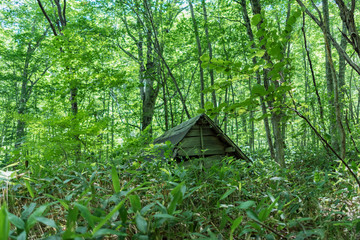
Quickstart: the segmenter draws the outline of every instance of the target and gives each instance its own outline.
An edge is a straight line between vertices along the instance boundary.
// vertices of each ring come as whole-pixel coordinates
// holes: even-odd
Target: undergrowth
[[[190,165],[157,159],[145,160],[141,157],[127,157],[119,155],[111,164],[82,162],[66,166],[56,163],[32,164],[29,169],[21,169],[15,164],[3,169],[1,178],[2,188],[0,219],[1,235],[8,234],[11,239],[249,239],[360,239],[359,191],[341,165],[337,163],[329,164],[326,156],[315,156],[310,153],[293,153],[294,160],[288,158],[290,168],[282,169],[270,159],[259,157],[252,163],[227,158],[215,163],[209,168],[204,167],[205,159],[193,159]],[[324,164],[317,165],[318,158],[324,158]]]

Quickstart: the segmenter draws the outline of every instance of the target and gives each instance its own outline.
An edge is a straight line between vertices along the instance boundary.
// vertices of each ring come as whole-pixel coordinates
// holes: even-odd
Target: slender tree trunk
[[[304,41],[304,46],[308,60],[310,69],[311,70],[312,80],[315,91],[317,97],[317,101],[319,106],[320,118],[320,122],[322,126],[322,127],[325,131],[325,127],[324,112],[323,107],[320,96],[317,86],[315,75],[313,67],[309,49],[307,45],[307,41],[305,27],[305,15],[303,12],[303,24],[302,29]]]
[[[147,40],[147,54],[146,58],[147,58],[145,74],[142,85],[139,87],[144,88],[142,98],[142,104],[143,102],[142,111],[142,130],[145,130],[152,122],[156,100],[158,94],[159,88],[159,84],[154,90],[155,74],[155,66],[153,53],[152,38],[152,34],[151,29],[152,28],[148,27],[146,42]],[[150,134],[153,132],[150,128]]]
[[[57,17],[56,22],[57,30],[55,27],[53,22],[45,10],[41,2],[41,0],[37,0],[39,6],[43,14],[47,20],[54,35],[55,36],[60,36],[64,35],[62,31],[64,30],[67,24],[66,13],[66,0],[65,1],[62,7],[59,0],[54,1],[56,6],[57,12]],[[78,105],[78,101],[77,97],[78,91],[78,84],[75,80],[71,80],[69,88],[70,88],[70,92],[71,112],[75,122],[77,121]],[[81,154],[81,148],[80,137],[77,133],[72,136],[75,140],[75,157],[76,161],[80,160]],[[66,67],[67,72],[71,72],[71,67]],[[60,48],[60,53],[63,53],[62,45]]]
[[[359,124],[360,122],[360,87],[358,90],[358,100],[356,110],[356,123]]]
[[[250,19],[249,19],[247,10],[246,1],[247,0],[241,0],[240,5],[241,3],[242,9],[242,13],[245,24],[247,29],[247,33],[251,42],[255,41],[254,40],[254,36],[251,27]],[[264,125],[265,131],[270,153],[272,159],[275,159],[275,154],[270,128],[268,117],[265,117],[263,121],[264,121]],[[261,108],[262,110],[263,115],[267,114],[267,108],[263,97],[260,97]],[[261,79],[259,71],[257,71],[256,74],[257,83],[261,85]],[[256,56],[255,58],[254,56],[252,60],[254,65],[258,64],[257,63]],[[252,46],[255,47],[255,45]]]
[[[153,14],[151,9],[152,9],[147,2],[148,1],[144,1],[144,6],[146,14],[146,18],[148,22],[148,28],[152,29],[153,36],[153,41],[152,41],[154,49],[160,62],[162,62],[166,69],[175,86],[176,90],[178,93],[185,113],[188,119],[192,118],[191,117],[186,104],[186,101],[180,89],[178,82],[177,82],[175,77],[173,74],[171,69],[167,63],[163,55],[162,48],[157,35],[158,29],[155,23],[154,24]],[[159,85],[157,87],[159,90]]]
[[[334,103],[336,119],[336,124],[340,133],[340,147],[341,155],[342,159],[345,159],[346,151],[346,138],[345,131],[343,125],[341,116],[341,112],[339,100],[339,96],[338,81],[333,62],[330,52],[330,44],[325,34],[325,43],[326,49],[328,53],[328,57],[332,78],[333,76],[334,96]]]
[[[281,126],[281,122],[282,114],[275,111],[273,111],[271,117],[272,124],[274,137],[275,149],[275,158],[278,163],[283,167],[285,167],[284,154],[284,142],[282,137]],[[261,6],[259,0],[251,0],[252,9],[254,14],[260,14],[261,12]],[[268,76],[268,71],[269,73],[270,69],[264,69],[263,74],[263,81],[265,89],[268,89],[270,80]],[[265,52],[263,59],[267,62],[271,62],[270,60],[270,56]],[[273,105],[272,101],[267,101],[269,108],[273,108],[272,103]],[[261,25],[263,21],[260,21],[256,28],[261,29]],[[274,83],[275,88],[276,88],[280,85],[279,84],[276,80]],[[265,45],[261,45],[261,49],[266,50],[266,49]],[[260,37],[260,42],[263,38],[264,37]]]
[[[249,118],[250,128],[249,141],[250,151],[253,152],[254,150],[254,146],[255,138],[254,133],[255,135],[254,128],[254,111],[252,108],[250,111]],[[248,83],[249,91],[251,91],[251,79],[249,76]]]
[[[162,78],[162,90],[164,106],[164,110],[165,128],[166,132],[169,128],[169,121],[168,117],[169,113],[168,106],[168,96],[166,92],[166,81],[167,81],[165,73],[162,71],[161,70]]]
[[[304,102],[307,103],[308,103],[309,100],[308,95],[309,88],[308,77],[308,70],[306,58],[306,50],[304,50],[303,53],[304,70],[305,82],[305,97]],[[302,146],[306,147],[307,143],[307,127],[304,127],[303,137]],[[308,113],[309,109],[307,106],[305,109],[306,113],[307,111]]]
[[[328,99],[329,109],[329,116],[330,126],[335,126],[336,124],[336,117],[334,99],[334,76],[332,76],[332,72],[329,60],[332,59],[331,46],[329,46],[329,49],[325,49],[326,72],[327,88]],[[323,11],[324,21],[324,30],[326,33],[330,33],[329,18],[328,0],[322,0]],[[337,128],[331,127],[330,128],[331,144],[333,148],[337,151],[339,151],[339,134]],[[329,41],[327,35],[325,35],[326,41]]]
[[[115,123],[114,118],[114,110],[115,112],[114,104],[114,100],[115,99],[111,98],[111,148],[113,151],[114,147],[114,127]],[[111,89],[111,93],[113,90],[114,89]]]
[[[19,114],[19,118],[20,118],[17,122],[16,137],[15,146],[16,148],[20,148],[22,145],[24,141],[25,135],[25,131],[26,123],[22,118],[25,113],[27,98],[26,89],[27,91],[27,80],[28,82],[27,76],[23,76],[23,78],[21,86],[21,93],[18,105],[18,108],[17,113]]]
[[[343,55],[339,54],[339,70],[338,75],[339,95],[339,101],[340,107],[342,110],[344,106],[343,101],[345,94],[346,91],[345,86],[345,77],[346,63],[345,59]],[[340,44],[341,48],[345,50],[346,52],[347,45],[347,41],[345,36],[343,35],[342,34]],[[345,23],[343,23],[342,28],[342,32],[345,33],[347,31]],[[348,91],[351,91],[351,87],[350,90]]]
[[[228,124],[228,114],[229,113],[225,112],[224,117],[224,133],[227,134]],[[227,95],[229,95],[228,91],[229,93],[229,89],[228,86],[225,90],[225,103],[228,104],[229,102],[229,96]]]
[[[205,30],[205,34],[207,42],[209,54],[210,59],[212,59],[213,55],[212,51],[212,47],[211,42],[209,37],[208,24],[207,16],[206,5],[205,0],[202,0],[202,5],[203,9],[205,26],[204,25]],[[212,97],[213,107],[216,108],[217,106],[216,95],[215,91],[212,91]],[[213,69],[210,69],[209,71],[211,83],[211,86],[215,85],[214,84],[214,73]],[[215,121],[216,123],[216,118]]]
[[[198,52],[199,62],[200,76],[201,92],[200,94],[201,98],[201,102],[200,107],[203,108],[204,108],[204,101],[205,103],[204,96],[204,92],[203,94],[204,88],[204,76],[203,69],[201,65],[201,61],[200,58],[202,55],[201,43],[200,40],[198,28],[195,17],[193,6],[191,0],[188,0],[189,4],[191,13],[194,30],[194,32],[196,39]]]
[[[352,96],[352,83],[353,73],[353,69],[351,69],[351,71],[349,81],[349,105],[350,119],[354,122],[355,122],[354,113],[354,108]]]

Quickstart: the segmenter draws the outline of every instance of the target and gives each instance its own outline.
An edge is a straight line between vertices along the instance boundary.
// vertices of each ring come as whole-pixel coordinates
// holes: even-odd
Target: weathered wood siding
[[[184,138],[178,145],[178,155],[181,156],[197,157],[213,155],[225,155],[225,148],[227,147],[218,137],[215,131],[209,126],[201,126],[201,131],[199,125],[194,125],[190,130]],[[202,134],[202,140],[201,137],[201,132]]]
[[[189,158],[205,157],[208,158],[220,159],[225,156],[233,156],[238,159],[244,159],[252,162],[231,139],[227,136],[222,131],[209,117],[204,114],[202,114],[190,119],[167,131],[161,136],[154,140],[154,144],[161,144],[170,141],[173,147],[172,150],[172,157],[178,160]]]

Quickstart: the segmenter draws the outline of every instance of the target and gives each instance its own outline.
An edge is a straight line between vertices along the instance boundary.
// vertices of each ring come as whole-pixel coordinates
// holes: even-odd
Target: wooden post
[[[201,150],[201,154],[204,159],[204,152],[203,149],[204,151],[204,147],[203,132],[202,125],[200,125],[200,136]]]

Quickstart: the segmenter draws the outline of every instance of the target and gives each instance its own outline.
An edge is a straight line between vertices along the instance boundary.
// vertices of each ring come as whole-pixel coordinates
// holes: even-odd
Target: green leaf
[[[265,28],[263,28],[259,29],[256,33],[256,37],[258,38],[263,37],[266,32],[264,29]]]
[[[141,208],[141,204],[140,199],[138,195],[133,195],[129,196],[129,199],[134,213],[136,213],[136,212],[141,210],[142,206]]]
[[[110,220],[113,215],[122,207],[126,200],[125,198],[124,200],[122,200],[119,204],[115,206],[111,212],[107,215],[106,216],[106,217],[102,219],[98,225],[93,229],[93,237],[95,233],[100,230],[103,225],[106,224],[107,221]]]
[[[157,203],[154,202],[152,203],[151,203],[147,205],[140,210],[140,214],[144,216],[147,212],[151,210],[151,208]]]
[[[231,188],[233,189],[230,189],[223,194],[219,200],[220,201],[226,198],[236,190],[236,188]]]
[[[266,210],[264,217],[264,220],[263,221],[268,218],[271,212],[275,207],[276,203],[279,201],[280,197],[279,195]]]
[[[178,184],[170,193],[172,197],[172,200],[169,205],[167,211],[168,209],[168,214],[173,214],[176,208],[176,205],[182,201],[184,195],[186,190],[186,187],[183,181],[182,183]]]
[[[258,217],[256,213],[252,210],[247,210],[246,212],[248,217],[256,221],[261,222]]]
[[[58,229],[58,227],[53,219],[51,219],[44,217],[36,217],[36,219],[37,221],[42,223],[53,228]]]
[[[93,237],[96,232],[100,230],[102,226],[106,224],[106,222],[110,220],[113,215],[122,207],[126,200],[127,199],[124,199],[114,207],[112,211],[103,218],[100,222],[93,230]],[[127,195],[130,194],[135,191],[142,188],[145,184],[149,184],[148,183],[147,181],[139,186],[135,188],[134,188],[127,193]]]
[[[266,236],[265,234],[265,239],[268,240],[274,240],[277,238],[273,237],[275,236],[271,234],[267,234]]]
[[[15,226],[19,229],[25,229],[25,223],[22,219],[11,213],[8,213],[9,221]]]
[[[116,193],[120,192],[120,182],[117,172],[116,168],[113,166],[112,165],[112,169],[111,173],[113,186]]]
[[[24,181],[27,189],[31,197],[34,198],[34,193],[28,180],[25,179]]]
[[[18,236],[17,239],[18,240],[26,240],[27,238],[27,236],[26,231],[21,232]]]
[[[239,217],[233,221],[233,223],[231,227],[230,236],[230,240],[233,240],[233,234],[236,229],[240,224],[242,222],[243,216],[241,216]]]
[[[156,218],[167,219],[171,219],[172,220],[177,219],[177,218],[171,215],[167,214],[156,214],[152,217]]]
[[[120,217],[122,222],[125,223],[127,220],[127,214],[128,216],[127,210],[123,205],[119,210]]]
[[[8,214],[6,204],[4,204],[1,206],[0,213],[0,229],[1,239],[5,239],[4,240],[9,238],[10,225],[9,222]]]
[[[197,113],[200,114],[205,113],[205,109],[201,109],[201,108],[197,110]]]
[[[67,210],[69,210],[69,205],[66,203],[67,202],[59,198],[57,198],[51,195],[47,194],[44,195],[55,200],[59,201],[60,204]]]
[[[78,208],[82,216],[88,223],[91,228],[94,228],[95,225],[93,220],[93,216],[90,212],[88,208],[78,203],[73,204]]]
[[[268,51],[269,55],[277,59],[281,60],[283,58],[282,49],[280,45],[278,44],[273,44]]]
[[[281,95],[284,94],[293,89],[293,87],[289,85],[282,84],[282,85],[277,88],[276,90],[276,94],[277,94]]]
[[[190,189],[190,191],[184,196],[184,200],[185,199],[191,196],[194,192],[203,187],[203,185],[199,185],[201,186],[197,186],[195,187]]]
[[[262,18],[260,14],[257,14],[253,16],[251,22],[252,25],[254,26],[258,25],[258,22],[259,24]]]
[[[226,210],[223,210],[221,219],[219,227],[220,230],[223,230],[225,228],[226,224],[229,220],[229,218],[226,213]]]
[[[92,236],[95,238],[101,237],[107,235],[114,235],[126,237],[128,235],[124,232],[120,232],[115,230],[109,229],[105,229],[103,228],[96,232],[97,233]]]
[[[266,217],[267,209],[265,208],[263,209],[259,212],[258,217],[260,221],[265,221],[266,219]]]
[[[254,84],[254,86],[252,88],[251,93],[254,95],[262,96],[266,95],[267,91],[266,91],[265,87],[259,84]]]
[[[29,217],[26,222],[26,232],[30,232],[28,231],[35,225],[37,221],[36,218],[42,215],[46,209],[47,207],[47,205],[43,205],[39,207],[38,207]]]
[[[69,210],[67,218],[66,229],[65,233],[63,235],[63,239],[68,239],[72,238],[72,235],[75,234],[76,222],[77,222],[78,214],[79,211],[77,207],[74,207]]]
[[[253,201],[245,201],[247,202],[242,202],[237,208],[241,209],[245,209],[245,210],[250,208],[251,207],[255,205],[255,202]]]
[[[259,57],[263,57],[266,51],[261,49],[257,51],[254,55],[254,56]]]
[[[288,24],[289,25],[293,25],[296,21],[296,17],[293,15],[294,16],[290,16],[288,19],[287,25]]]
[[[210,58],[211,57],[207,54],[203,54],[200,58],[201,61],[204,62],[209,62]]]
[[[138,213],[135,218],[136,225],[140,232],[144,233],[145,235],[147,232],[147,222],[144,217],[143,217]]]

